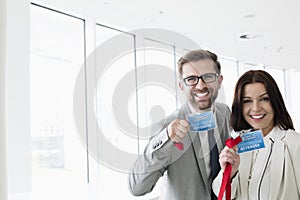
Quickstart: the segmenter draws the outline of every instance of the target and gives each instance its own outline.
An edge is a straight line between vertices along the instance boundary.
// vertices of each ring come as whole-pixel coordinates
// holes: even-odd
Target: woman
[[[265,71],[257,70],[251,70],[242,75],[237,82],[235,89],[234,100],[232,105],[231,126],[236,131],[251,129],[260,129],[264,137],[265,148],[239,154],[226,147],[221,151],[219,161],[222,169],[214,181],[213,186],[214,192],[218,194],[220,187],[224,170],[227,162],[232,164],[231,182],[232,192],[231,199],[268,200],[280,199],[285,200],[291,199],[296,200],[300,200],[300,134],[294,131],[293,122],[285,106],[282,96],[276,83],[272,76]]]

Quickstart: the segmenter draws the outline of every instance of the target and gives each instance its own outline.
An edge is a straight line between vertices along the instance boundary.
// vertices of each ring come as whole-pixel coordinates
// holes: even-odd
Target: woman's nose
[[[253,101],[252,108],[252,109],[256,111],[260,109],[260,105],[258,101]]]

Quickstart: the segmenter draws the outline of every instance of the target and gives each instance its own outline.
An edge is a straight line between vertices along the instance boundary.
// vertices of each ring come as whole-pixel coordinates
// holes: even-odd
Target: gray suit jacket
[[[145,194],[151,192],[159,178],[167,171],[167,179],[166,184],[165,199],[170,200],[207,200],[211,199],[211,186],[212,180],[209,179],[206,172],[204,160],[202,152],[201,144],[198,133],[191,132],[183,139],[184,150],[178,150],[169,139],[166,130],[167,125],[176,118],[185,119],[185,116],[191,112],[187,104],[184,104],[177,115],[172,115],[161,121],[153,126],[152,131],[153,136],[150,140],[143,153],[134,164],[128,178],[129,183],[128,184],[130,192],[137,197]],[[215,103],[215,111],[216,121],[215,138],[217,142],[219,151],[223,149],[225,141],[229,136],[230,130],[229,120],[230,114],[230,110],[225,104]]]

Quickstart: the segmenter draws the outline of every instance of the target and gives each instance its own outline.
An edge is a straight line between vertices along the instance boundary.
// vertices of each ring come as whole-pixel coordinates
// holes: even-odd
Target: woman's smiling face
[[[242,103],[243,101],[243,116],[248,124],[249,124],[255,129],[261,129],[263,133],[264,137],[265,136],[273,129],[274,125],[274,111],[271,104],[269,97],[269,96],[264,85],[264,84],[257,82],[259,83],[253,83],[245,85],[243,92]]]

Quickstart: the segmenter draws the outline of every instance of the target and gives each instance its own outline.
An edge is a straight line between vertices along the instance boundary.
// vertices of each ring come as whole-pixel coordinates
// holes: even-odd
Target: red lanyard
[[[231,183],[230,176],[232,168],[232,165],[229,163],[227,163],[225,169],[222,180],[222,182],[218,197],[218,200],[222,200],[222,198],[224,194],[225,188],[226,190],[226,200],[230,200],[231,198]],[[239,135],[237,138],[233,139],[231,138],[227,139],[225,143],[227,147],[231,148],[238,144],[242,141],[242,139]]]
[[[183,143],[174,143],[174,145],[177,149],[182,150],[184,150],[184,146]]]

